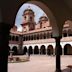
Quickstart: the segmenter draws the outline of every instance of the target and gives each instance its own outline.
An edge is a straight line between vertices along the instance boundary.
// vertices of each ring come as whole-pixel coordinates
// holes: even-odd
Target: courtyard
[[[55,62],[56,64],[55,60],[55,56],[41,55],[31,55],[30,57],[30,61],[18,63],[8,63],[8,72],[55,72]],[[66,55],[62,56],[61,57],[61,70],[64,72],[69,72],[69,69],[67,67],[68,65],[72,65],[72,56],[71,55],[65,56]]]

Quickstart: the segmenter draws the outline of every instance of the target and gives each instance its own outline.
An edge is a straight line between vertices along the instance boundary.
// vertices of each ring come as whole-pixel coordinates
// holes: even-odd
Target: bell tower
[[[23,23],[21,24],[24,32],[34,30],[35,28],[35,23],[34,18],[35,16],[33,11],[29,6],[25,11],[24,9],[23,16]]]
[[[41,16],[39,20],[40,26],[40,28],[43,28],[45,23],[48,22],[48,18],[44,15],[42,16]]]

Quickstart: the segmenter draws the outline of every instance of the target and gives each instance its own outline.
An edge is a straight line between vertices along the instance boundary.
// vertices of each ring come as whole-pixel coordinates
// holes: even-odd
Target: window
[[[23,17],[26,19],[26,16]]]
[[[16,36],[16,41],[18,41],[18,36]]]
[[[30,21],[32,21],[32,17],[30,17]]]
[[[67,37],[67,33],[63,33],[63,36],[66,37]]]

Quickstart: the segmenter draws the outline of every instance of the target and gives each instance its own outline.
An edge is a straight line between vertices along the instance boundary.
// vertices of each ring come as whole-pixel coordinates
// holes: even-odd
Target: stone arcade
[[[8,60],[7,62],[8,56],[8,43],[9,39],[8,39],[10,28],[12,28],[14,26],[14,22],[16,14],[20,6],[24,3],[28,2],[36,5],[43,9],[49,18],[50,23],[52,27],[52,37],[55,38],[56,46],[56,72],[61,72],[60,63],[61,65],[60,60],[60,55],[59,50],[61,50],[60,42],[61,40],[62,35],[63,25],[66,20],[71,20],[72,12],[72,3],[71,5],[72,1],[70,0],[62,0],[64,1],[58,0],[53,0],[55,1],[51,0],[47,1],[48,0],[40,0],[36,1],[38,0],[30,0],[32,1],[23,0],[25,1],[21,0],[23,1],[11,0],[12,1],[8,0],[6,1],[2,0],[1,2],[0,0],[0,65],[1,69],[0,67],[0,72],[7,72],[7,66]],[[66,48],[64,53],[62,50],[63,53],[68,54],[72,52],[69,52],[71,50],[68,50],[68,52],[67,53],[67,49],[68,46],[71,47],[68,43],[66,46],[63,46]],[[71,27],[72,27],[70,24],[70,28],[72,29]],[[21,42],[20,45],[23,43],[20,41]],[[65,45],[65,43],[63,43],[64,45]],[[65,35],[66,37],[66,32]],[[22,36],[21,34],[20,36]],[[44,51],[43,53],[45,53]],[[44,48],[44,45],[43,46]],[[31,46],[30,47],[31,49]]]

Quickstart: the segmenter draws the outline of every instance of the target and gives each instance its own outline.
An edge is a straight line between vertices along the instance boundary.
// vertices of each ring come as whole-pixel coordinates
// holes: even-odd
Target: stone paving
[[[30,61],[26,62],[16,63],[8,63],[8,72],[55,72],[55,64],[56,60],[55,62],[55,56],[41,55],[33,55],[31,56],[30,57]],[[72,56],[61,56],[61,66],[62,72],[68,72],[71,70],[69,69],[65,66],[72,65]]]

